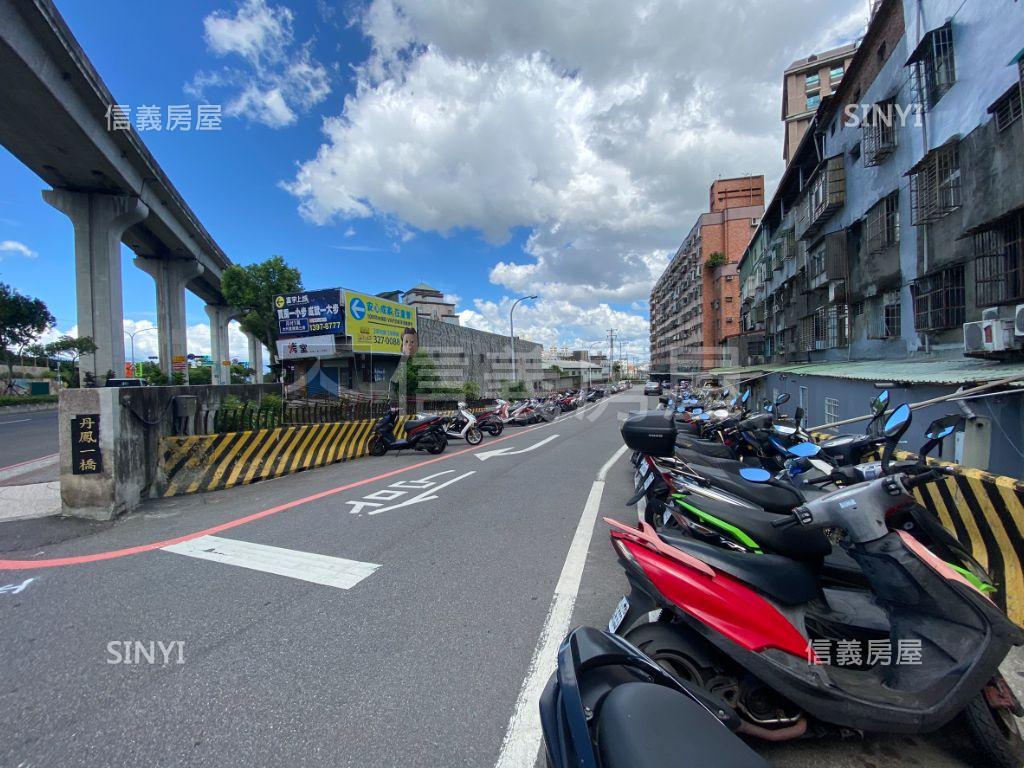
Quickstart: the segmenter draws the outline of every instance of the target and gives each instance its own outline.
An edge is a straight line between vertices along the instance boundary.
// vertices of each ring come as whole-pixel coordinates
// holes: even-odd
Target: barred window
[[[912,223],[916,226],[937,221],[961,206],[961,179],[959,149],[957,143],[949,143],[930,152],[916,165],[909,171],[912,212]]]
[[[867,249],[869,254],[876,254],[899,243],[900,235],[899,208],[899,189],[880,200],[867,212]]]
[[[1021,117],[1024,110],[1020,83],[1016,83],[988,108],[988,112],[994,116],[997,131],[1004,131]]]
[[[918,101],[923,110],[931,110],[956,81],[956,73],[952,24],[948,22],[942,26],[926,33],[906,64],[912,67]]]
[[[898,289],[884,292],[872,302],[872,310],[869,320],[868,337],[877,339],[898,338],[901,334],[901,327],[902,313],[900,292]]]
[[[910,287],[914,298],[915,328],[920,331],[938,331],[954,328],[963,324],[965,320],[965,293],[964,280],[965,268],[963,264],[957,264],[936,271],[915,280]]]
[[[809,351],[827,349],[845,346],[847,342],[847,309],[846,305],[833,304],[820,307],[811,314],[800,319],[800,346],[803,351]]]
[[[863,130],[862,147],[864,159],[864,165],[869,167],[877,165],[894,152],[897,146],[897,134],[895,122],[898,118],[895,99],[889,99],[874,105],[868,113],[862,125]]]
[[[989,228],[973,235],[973,251],[975,258],[976,298],[978,306],[991,306],[1008,303],[1024,302],[1024,208],[1001,219]]]

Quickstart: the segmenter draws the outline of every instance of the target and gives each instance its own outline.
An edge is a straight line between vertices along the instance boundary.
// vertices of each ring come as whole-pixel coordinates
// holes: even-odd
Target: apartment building
[[[760,386],[770,390],[790,388],[816,424],[861,414],[877,380],[901,385],[910,401],[1024,370],[1024,353],[998,347],[1021,347],[1012,322],[1017,304],[1024,304],[1024,107],[1021,90],[1024,73],[1024,4],[1010,0],[878,0],[867,31],[833,95],[821,101],[740,261],[742,357],[746,365],[766,371]],[[958,460],[1019,475],[1022,463],[1012,446],[1024,442],[1019,397],[986,400],[984,415],[975,413],[956,448]],[[990,359],[965,358],[965,322],[968,328],[967,351]]]
[[[794,62],[785,70],[783,78],[782,117],[785,127],[783,150],[784,161],[788,164],[805,133],[823,99],[830,97],[842,80],[856,50],[856,44],[849,44],[838,48],[809,56]]]
[[[729,344],[740,333],[737,265],[764,210],[764,176],[748,176],[715,181],[710,187],[708,212],[701,215],[680,246],[666,270],[655,284],[650,297],[651,327],[650,333],[651,371],[655,373],[679,373],[710,368],[728,361]]]

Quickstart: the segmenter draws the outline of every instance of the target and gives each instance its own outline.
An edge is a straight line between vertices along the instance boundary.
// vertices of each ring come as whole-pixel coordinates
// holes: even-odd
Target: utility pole
[[[609,363],[609,381],[611,381],[614,377],[613,365],[615,336],[618,330],[619,329],[612,329],[608,329],[609,347],[609,355],[608,359]]]

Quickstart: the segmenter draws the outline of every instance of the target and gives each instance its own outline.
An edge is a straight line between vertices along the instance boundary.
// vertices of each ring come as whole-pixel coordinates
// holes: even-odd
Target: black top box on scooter
[[[673,456],[677,431],[671,412],[666,410],[632,412],[624,422],[621,428],[621,433],[625,443],[630,449],[654,456]]]

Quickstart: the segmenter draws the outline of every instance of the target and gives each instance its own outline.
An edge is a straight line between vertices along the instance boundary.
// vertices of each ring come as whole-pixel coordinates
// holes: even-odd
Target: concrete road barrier
[[[228,488],[368,455],[368,439],[375,420],[356,421],[294,426],[206,435],[162,438],[160,456],[160,495],[166,497]],[[408,417],[400,417],[396,435],[404,436],[404,424]]]

